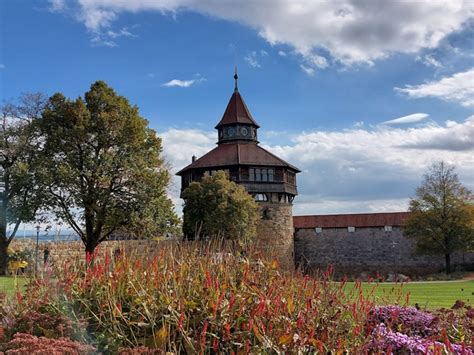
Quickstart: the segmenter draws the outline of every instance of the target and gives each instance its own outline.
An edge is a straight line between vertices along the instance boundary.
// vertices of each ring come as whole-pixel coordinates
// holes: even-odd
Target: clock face
[[[247,128],[243,127],[242,127],[240,131],[242,135],[243,136],[247,136],[249,132]]]
[[[234,136],[235,132],[235,129],[233,127],[229,127],[227,130],[227,135],[230,137]]]

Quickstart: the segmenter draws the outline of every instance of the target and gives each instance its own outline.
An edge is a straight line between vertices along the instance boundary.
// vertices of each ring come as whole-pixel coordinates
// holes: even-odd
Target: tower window
[[[316,233],[318,234],[322,233],[322,228],[320,227],[316,227],[315,230]]]
[[[273,182],[274,180],[274,169],[272,168],[249,168],[249,181],[256,181]]]
[[[275,172],[273,169],[267,169],[268,177],[268,181],[271,181],[269,182],[273,181],[273,176]]]
[[[268,201],[268,198],[266,194],[259,193],[261,194],[255,194],[255,201],[261,202],[265,202]]]
[[[384,226],[384,230],[387,232],[391,232],[392,230],[392,226]]]
[[[352,233],[355,232],[355,227],[351,226],[348,227],[348,232]]]

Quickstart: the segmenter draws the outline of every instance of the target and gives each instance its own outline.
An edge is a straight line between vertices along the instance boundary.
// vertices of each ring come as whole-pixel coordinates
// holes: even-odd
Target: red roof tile
[[[265,166],[283,166],[299,172],[297,168],[293,166],[254,143],[227,143],[225,144],[221,144],[191,164],[187,166],[177,173],[177,175],[181,175],[181,173],[189,169],[204,168],[211,168],[223,166],[242,165]]]
[[[240,123],[246,124],[250,124],[254,125],[258,128],[259,126],[253,118],[242,97],[238,91],[235,91],[232,95],[222,118],[215,128],[225,125]]]
[[[353,214],[325,215],[299,216],[294,216],[293,218],[294,228],[304,229],[305,228],[314,228],[318,227],[325,228],[346,228],[350,226],[355,227],[372,227],[395,226],[401,226],[409,215],[409,212],[392,212],[390,213],[375,213]]]

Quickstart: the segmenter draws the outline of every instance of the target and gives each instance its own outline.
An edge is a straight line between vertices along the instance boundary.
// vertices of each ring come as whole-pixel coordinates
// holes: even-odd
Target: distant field
[[[22,287],[27,283],[29,279],[24,277],[16,277],[0,276],[0,293],[5,293],[8,295],[12,295],[17,287]]]
[[[436,309],[442,307],[449,308],[454,304],[456,300],[462,300],[467,304],[474,305],[474,281],[434,281],[430,282],[416,282],[408,283],[403,285],[390,283],[383,283],[373,284],[363,283],[362,287],[365,293],[369,293],[374,292],[374,296],[382,303],[389,303],[394,301],[398,298],[401,301],[405,301],[407,293],[409,293],[409,303],[413,306],[416,302],[422,308]],[[348,283],[346,288],[349,292],[354,287],[354,283]]]

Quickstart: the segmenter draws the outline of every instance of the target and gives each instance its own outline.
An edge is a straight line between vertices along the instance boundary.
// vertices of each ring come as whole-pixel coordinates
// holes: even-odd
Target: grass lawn
[[[0,293],[5,293],[8,295],[12,295],[17,287],[21,287],[25,285],[29,280],[27,277],[18,277],[4,276],[0,276]]]
[[[436,309],[442,307],[449,308],[454,304],[456,300],[461,300],[470,305],[474,305],[474,281],[433,281],[429,282],[413,282],[405,284],[383,283],[362,283],[363,291],[369,293],[374,292],[374,296],[382,303],[389,303],[394,302],[398,299],[402,304],[406,299],[407,292],[409,294],[409,303],[413,306],[416,302],[422,308]],[[348,292],[354,287],[354,283],[348,283],[347,288]]]

